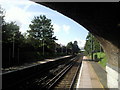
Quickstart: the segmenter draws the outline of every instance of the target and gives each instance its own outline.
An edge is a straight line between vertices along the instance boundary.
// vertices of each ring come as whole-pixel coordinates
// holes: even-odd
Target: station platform
[[[103,86],[103,83],[107,81],[105,77],[105,74],[106,73],[101,73],[106,71],[101,67],[98,65],[97,66],[97,62],[91,61],[90,59],[86,59],[88,58],[84,56],[83,59],[82,64],[78,78],[77,84],[76,88],[78,88],[75,90],[79,89],[78,90],[82,88],[89,88],[90,90],[93,89],[93,90],[97,88],[97,89],[104,90],[108,90],[106,88],[108,87],[104,84]],[[104,79],[102,83],[101,82],[102,79],[101,78],[103,78]],[[103,77],[99,76],[101,75],[98,74],[104,75]],[[99,72],[99,74],[97,73]],[[96,68],[98,69],[95,69]]]
[[[24,69],[28,68],[39,65],[45,63],[53,61],[60,59],[62,59],[67,58],[73,56],[71,55],[65,55],[67,56],[62,56],[55,58],[49,59],[41,60],[31,63],[26,63],[22,65],[16,66],[11,67],[3,69],[4,68],[0,68],[2,72],[0,72],[0,75],[8,73],[13,72]]]

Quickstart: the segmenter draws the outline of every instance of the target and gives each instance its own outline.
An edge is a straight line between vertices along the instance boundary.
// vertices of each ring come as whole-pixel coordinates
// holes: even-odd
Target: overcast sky
[[[83,48],[84,46],[86,37],[88,33],[88,31],[83,27],[82,26],[71,19],[61,14],[56,11],[50,9],[46,7],[27,0],[0,0],[0,5],[1,5],[3,9],[4,8],[6,12],[5,17],[5,21],[8,22],[12,21],[16,21],[16,24],[20,26],[20,30],[23,34],[24,32],[25,34],[26,30],[29,30],[29,25],[34,16],[45,15],[46,15],[46,17],[52,20],[52,22],[54,29],[54,36],[56,36],[58,40],[59,41],[55,41],[60,44],[65,45],[69,42],[72,41],[73,43],[76,39],[78,42],[78,44],[80,48]]]

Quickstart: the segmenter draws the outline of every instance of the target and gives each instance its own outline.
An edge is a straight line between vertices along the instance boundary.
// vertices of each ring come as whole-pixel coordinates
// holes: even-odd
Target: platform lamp
[[[91,58],[93,62],[93,35],[91,33]]]
[[[14,55],[15,43],[14,38],[15,40],[14,36],[15,38],[15,32],[13,32],[13,52],[12,56],[14,59]]]

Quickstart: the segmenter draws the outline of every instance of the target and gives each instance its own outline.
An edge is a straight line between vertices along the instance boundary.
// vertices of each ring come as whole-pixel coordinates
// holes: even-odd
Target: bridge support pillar
[[[114,90],[115,89],[120,90],[120,48],[119,50],[118,46],[116,46],[112,43],[107,40],[104,39],[100,37],[97,37],[97,38],[100,42],[103,48],[105,53],[106,53],[107,59],[106,71],[107,73],[107,85],[109,89],[113,89]]]
[[[118,69],[119,71],[118,67],[112,66],[114,65],[107,64],[106,68],[107,76],[107,84],[108,88],[112,89],[116,89],[119,88],[119,90],[120,90],[120,78],[119,80],[120,74],[119,72]]]

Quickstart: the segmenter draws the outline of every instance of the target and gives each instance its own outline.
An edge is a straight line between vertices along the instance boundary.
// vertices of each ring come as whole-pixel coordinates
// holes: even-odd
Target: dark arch
[[[62,3],[55,2],[53,3],[47,2],[45,3],[39,3],[41,4],[51,8],[52,9],[56,10],[61,13],[77,22],[82,25],[89,31],[96,36],[102,37],[103,38],[111,42],[116,46],[120,48],[120,41],[117,40],[120,38],[120,36],[118,35],[119,31],[118,33],[118,28],[120,25],[119,26],[118,15],[118,5],[119,7],[118,3],[81,3],[75,2],[70,3],[66,2]]]

